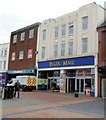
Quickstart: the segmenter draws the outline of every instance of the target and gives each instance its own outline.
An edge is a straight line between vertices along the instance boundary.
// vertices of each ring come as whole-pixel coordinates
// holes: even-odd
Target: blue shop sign
[[[8,74],[19,74],[30,73],[34,73],[34,70],[36,69],[27,69],[25,70],[10,70],[9,69]]]
[[[76,58],[62,59],[55,60],[47,61],[38,62],[38,67],[39,69],[44,68],[50,68],[65,67],[70,67],[79,66],[83,66],[94,65],[94,56],[88,56],[86,57],[80,57]]]

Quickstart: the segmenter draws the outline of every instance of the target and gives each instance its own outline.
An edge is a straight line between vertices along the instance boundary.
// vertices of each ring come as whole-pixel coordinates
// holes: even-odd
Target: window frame
[[[46,50],[45,46],[42,46],[42,50],[41,57],[43,60],[45,57],[45,48]],[[43,51],[43,49],[44,49],[44,50]]]
[[[64,57],[65,55],[65,43],[62,43],[61,46],[61,57]],[[63,45],[64,45],[64,46],[63,47]]]
[[[88,16],[84,16],[86,17],[82,17],[82,29],[84,30],[88,29]]]
[[[55,27],[55,39],[59,37],[59,27]]]
[[[54,58],[57,58],[58,56],[58,44],[54,45]]]
[[[35,28],[29,30],[29,39],[35,38],[34,37],[34,29]]]
[[[25,39],[25,32],[22,32],[21,34],[20,41],[24,41]]]
[[[65,36],[66,36],[66,24],[65,24],[60,27],[62,27],[61,32],[62,37]]]
[[[69,42],[69,47],[68,45],[69,49],[68,50],[69,56],[72,56],[73,54],[73,41]]]
[[[83,53],[88,53],[88,38],[86,37],[87,38],[82,38],[82,53],[85,54]]]
[[[16,34],[17,35],[13,35],[13,43],[14,45],[17,41],[18,35]]]

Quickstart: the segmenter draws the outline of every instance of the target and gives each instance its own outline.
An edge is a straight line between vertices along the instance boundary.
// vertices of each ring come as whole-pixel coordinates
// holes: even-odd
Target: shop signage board
[[[47,61],[38,62],[38,69],[47,68],[55,68],[59,67],[57,68],[62,67],[68,67],[81,66],[85,66],[94,65],[94,56],[89,56],[85,57],[80,57],[76,58],[62,59],[55,60]]]
[[[34,73],[34,69],[28,69],[24,70],[10,70],[9,69],[8,74],[17,74],[30,73]]]

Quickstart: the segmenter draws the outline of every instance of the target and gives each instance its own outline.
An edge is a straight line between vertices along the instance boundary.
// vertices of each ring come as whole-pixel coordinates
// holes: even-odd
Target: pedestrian
[[[16,92],[18,94],[17,97],[18,99],[20,96],[20,91],[21,85],[18,79],[14,86],[15,90],[14,95],[15,98],[16,96]]]

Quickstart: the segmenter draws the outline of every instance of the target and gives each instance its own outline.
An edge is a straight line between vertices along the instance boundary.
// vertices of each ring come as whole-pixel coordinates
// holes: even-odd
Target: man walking
[[[14,98],[15,96],[16,98],[16,91],[18,95],[17,96],[18,99],[20,96],[20,91],[21,85],[18,79],[14,86],[15,88]]]

